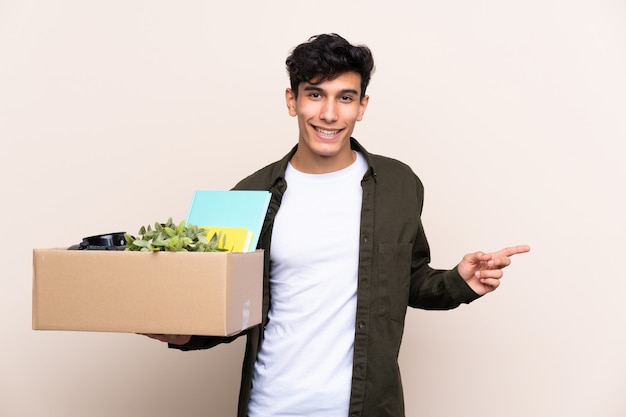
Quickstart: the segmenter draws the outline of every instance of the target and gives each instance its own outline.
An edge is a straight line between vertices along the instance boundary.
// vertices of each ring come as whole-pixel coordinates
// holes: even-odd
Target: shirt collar
[[[298,145],[296,144],[276,165],[273,174],[272,183],[275,184],[279,182],[284,182],[285,172],[289,162],[297,150]],[[376,181],[376,170],[372,161],[371,155],[367,151],[357,140],[351,137],[350,142],[351,149],[361,153],[367,162],[369,168],[363,179],[371,177]]]

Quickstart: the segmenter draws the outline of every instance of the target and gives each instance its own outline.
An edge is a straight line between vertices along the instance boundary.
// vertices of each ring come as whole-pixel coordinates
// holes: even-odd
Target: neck
[[[341,170],[351,165],[356,159],[356,152],[350,149],[350,151],[340,157],[337,155],[333,156],[313,155],[307,155],[299,148],[290,160],[292,167],[301,172],[311,174],[324,174]]]

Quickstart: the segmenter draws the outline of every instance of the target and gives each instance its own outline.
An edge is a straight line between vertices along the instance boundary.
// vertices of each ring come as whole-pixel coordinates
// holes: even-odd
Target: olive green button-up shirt
[[[430,268],[430,252],[421,221],[423,201],[423,184],[408,166],[394,159],[368,153],[356,140],[351,139],[351,146],[366,158],[369,168],[362,180],[362,199],[354,355],[349,417],[404,417],[404,401],[398,362],[407,306],[426,309],[451,309],[479,298],[455,270],[438,270]],[[287,164],[298,147],[294,147],[291,152],[279,161],[265,167],[240,182],[234,189],[247,190],[269,190],[273,194],[259,240],[259,248],[265,249],[263,323],[233,337],[225,338],[194,336],[187,345],[170,347],[186,350],[210,348],[220,343],[229,342],[244,334],[248,337],[243,365],[238,417],[246,417],[255,360],[263,339],[263,330],[271,303],[269,288],[269,272],[272,226],[287,185],[284,176]]]

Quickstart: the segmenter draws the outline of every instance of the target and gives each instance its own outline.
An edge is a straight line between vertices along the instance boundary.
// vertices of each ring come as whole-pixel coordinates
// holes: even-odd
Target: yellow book
[[[211,226],[201,226],[208,229],[207,238],[210,239],[215,235],[221,233],[219,246],[226,249],[231,252],[250,252],[255,250],[257,248],[251,248],[251,244],[253,235],[252,231],[246,228]]]

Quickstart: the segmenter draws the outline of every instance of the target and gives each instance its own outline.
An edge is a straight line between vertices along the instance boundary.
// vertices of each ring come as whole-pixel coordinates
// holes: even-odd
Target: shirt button
[[[360,321],[358,325],[361,330],[365,328],[366,326],[365,322],[361,321]]]

